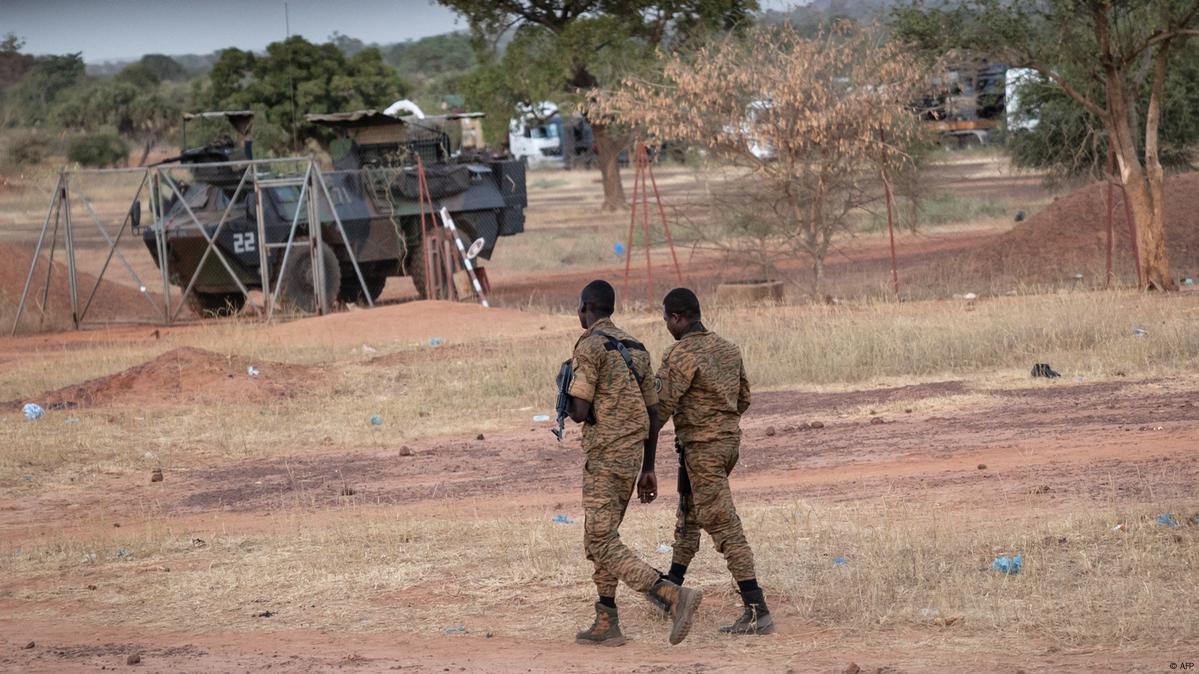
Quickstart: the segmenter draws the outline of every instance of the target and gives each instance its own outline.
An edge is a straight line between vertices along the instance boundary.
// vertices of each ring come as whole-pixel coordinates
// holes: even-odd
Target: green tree
[[[363,49],[348,59],[333,43],[313,44],[298,35],[270,44],[264,57],[236,49],[224,50],[209,73],[207,87],[201,88],[193,94],[197,104],[208,109],[255,109],[269,126],[294,130],[298,138],[326,138],[328,130],[303,122],[306,113],[325,113],[366,108],[382,108],[403,95],[408,88],[396,71],[385,63],[379,50],[372,47]],[[266,145],[274,151],[285,151],[287,143]]]
[[[1102,120],[1065,94],[1060,87],[1039,78],[1020,85],[1016,115],[1025,120],[1038,120],[1034,128],[1010,128],[1007,133],[1007,144],[1015,165],[1048,171],[1052,182],[1078,177],[1101,179],[1106,175],[1108,143]],[[1185,170],[1192,166],[1196,149],[1199,145],[1199,50],[1175,50],[1166,76],[1165,89],[1169,94],[1163,102],[1159,135],[1161,164],[1170,169]],[[1142,105],[1147,103],[1150,93],[1146,82],[1141,84],[1139,94]],[[1139,134],[1144,134],[1144,120],[1140,120]]]
[[[35,127],[46,123],[50,116],[52,107],[59,96],[84,79],[85,67],[80,53],[71,54],[36,57],[18,82],[5,91],[6,123],[11,126]]]
[[[518,104],[533,104],[547,100],[557,101],[564,112],[585,102],[588,92],[597,87],[614,85],[619,79],[650,65],[656,49],[674,50],[693,38],[714,30],[728,30],[747,23],[751,12],[757,9],[757,0],[437,0],[466,16],[486,63],[463,83],[473,106],[479,105],[492,115],[492,127],[512,116]],[[604,209],[612,210],[626,207],[620,176],[618,158],[624,142],[621,134],[607,119],[591,116],[604,190]],[[488,47],[515,28],[515,36],[500,58]]]
[[[1011,66],[1031,68],[1099,122],[1115,156],[1136,227],[1138,275],[1142,288],[1177,289],[1177,283],[1170,277],[1165,238],[1164,170],[1162,160],[1162,119],[1169,93],[1166,81],[1179,62],[1174,55],[1193,48],[1191,38],[1199,35],[1199,0],[972,0],[928,6],[920,0],[914,0],[893,11],[898,34],[935,55],[957,47],[990,52]]]

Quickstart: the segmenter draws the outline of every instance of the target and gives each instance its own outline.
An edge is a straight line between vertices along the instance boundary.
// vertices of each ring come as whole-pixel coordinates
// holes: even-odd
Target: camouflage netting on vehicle
[[[425,168],[426,181],[430,196],[435,199],[443,198],[464,192],[471,186],[471,171],[466,165],[434,165]],[[395,178],[392,185],[404,198],[413,200],[420,199],[419,180],[418,172],[414,166],[402,170]]]

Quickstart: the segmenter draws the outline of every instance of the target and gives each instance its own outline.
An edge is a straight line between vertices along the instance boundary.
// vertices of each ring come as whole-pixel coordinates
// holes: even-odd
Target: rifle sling
[[[634,377],[639,387],[642,385],[643,379],[634,366],[630,352],[630,349],[634,350],[647,351],[644,345],[634,340],[619,340],[614,337],[599,331],[594,332],[607,340],[604,346],[605,350],[614,350],[618,351],[629,370]]]

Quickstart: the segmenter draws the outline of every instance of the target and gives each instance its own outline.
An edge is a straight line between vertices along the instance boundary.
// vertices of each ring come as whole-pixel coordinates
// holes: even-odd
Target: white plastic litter
[[[42,418],[45,414],[45,410],[40,405],[33,403],[28,403],[23,406],[23,413],[27,420],[36,420]]]
[[[261,373],[259,370],[253,366],[249,366],[247,369],[247,374],[252,377],[257,376]]]

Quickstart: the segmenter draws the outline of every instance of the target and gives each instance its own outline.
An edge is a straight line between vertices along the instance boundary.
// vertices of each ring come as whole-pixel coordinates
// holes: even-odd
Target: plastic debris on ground
[[[383,420],[381,416],[376,414],[370,418],[370,424],[373,426],[380,426],[383,424]]]
[[[619,256],[623,256],[625,249],[623,242],[618,241],[614,243],[613,248],[615,255]]]
[[[442,338],[438,337],[430,338],[429,343],[430,346],[439,346],[444,343]]]
[[[464,634],[468,631],[464,625],[458,625],[456,626],[451,626],[444,629],[444,634]]]
[[[70,425],[78,424],[82,421],[76,417],[71,417],[64,420],[64,424],[72,424]]]
[[[1141,328],[1137,327],[1133,331],[1133,335],[1137,337],[1143,337],[1147,335],[1147,331]]]
[[[1020,573],[1022,566],[1022,555],[1018,554],[1013,556],[1007,556],[1007,555],[996,557],[991,564],[991,569],[998,572],[1009,575],[1014,575]]]
[[[1156,523],[1169,527],[1175,527],[1180,526],[1178,522],[1170,513],[1163,513],[1156,518]]]
[[[673,549],[671,546],[664,543],[660,543],[657,549],[657,553],[671,553]]]
[[[550,415],[536,415],[531,418],[535,422],[541,423],[550,421]]]
[[[847,565],[850,561],[848,557],[844,556],[837,556],[832,559],[832,563],[837,566],[842,566]]]
[[[568,516],[562,514],[558,514],[553,516],[552,521],[558,523],[569,524],[573,524],[574,520]]]
[[[45,414],[45,410],[40,405],[33,403],[28,403],[23,406],[23,414],[27,420],[36,420],[42,418]]]
[[[377,353],[377,349],[374,348],[366,344],[362,344],[362,353]]]
[[[258,376],[261,372],[253,366],[247,366],[247,374],[252,377]]]

